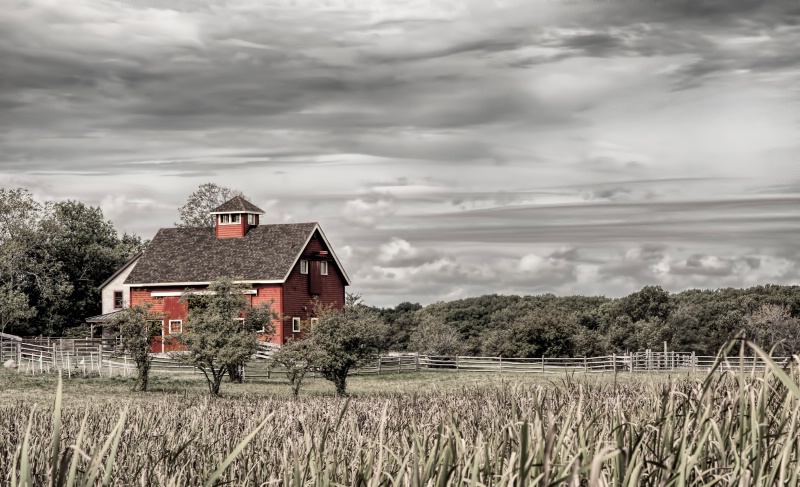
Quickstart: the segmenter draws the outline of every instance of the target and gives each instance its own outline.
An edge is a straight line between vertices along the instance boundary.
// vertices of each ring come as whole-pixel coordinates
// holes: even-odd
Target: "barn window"
[[[314,318],[310,318],[310,325],[312,331],[317,325],[319,321],[319,318],[313,317]]]
[[[241,221],[241,214],[221,214],[218,219],[219,223],[223,225],[228,224],[239,224]]]
[[[122,309],[123,307],[123,292],[121,291],[114,291],[114,309]]]
[[[309,272],[309,264],[308,260],[301,260],[300,263],[300,273],[303,274],[308,274]]]
[[[326,261],[321,261],[320,264],[320,274],[323,275],[328,275],[328,262]]]
[[[255,215],[253,214],[248,214],[248,225],[256,225]]]
[[[292,320],[292,332],[296,333],[301,331],[301,321],[299,317],[293,317]]]
[[[182,320],[169,320],[168,325],[168,334],[172,335],[177,334],[183,333]]]

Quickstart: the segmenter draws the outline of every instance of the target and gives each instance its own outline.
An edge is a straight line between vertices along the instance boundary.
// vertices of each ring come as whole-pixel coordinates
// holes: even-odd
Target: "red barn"
[[[176,347],[163,340],[164,336],[182,332],[187,313],[186,304],[178,301],[186,289],[203,290],[218,277],[229,277],[250,287],[245,293],[249,304],[255,306],[273,300],[273,308],[281,317],[275,324],[276,332],[271,342],[282,344],[290,337],[300,337],[302,324],[314,322],[314,301],[336,308],[344,307],[345,287],[351,282],[318,223],[278,224],[260,224],[260,218],[265,212],[239,196],[212,210],[216,223],[214,228],[160,228],[123,283],[130,288],[130,306],[150,302],[154,311],[163,313],[163,334],[154,344],[153,352],[170,351]]]

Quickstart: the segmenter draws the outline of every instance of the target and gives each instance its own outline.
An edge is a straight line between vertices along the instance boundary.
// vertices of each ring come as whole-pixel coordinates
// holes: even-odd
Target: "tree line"
[[[71,333],[84,333],[84,319],[101,311],[101,296],[97,287],[146,244],[139,236],[124,233],[120,235],[111,222],[105,220],[99,207],[93,207],[78,201],[51,202],[41,203],[34,200],[31,193],[24,188],[10,189],[0,188],[0,331],[18,335],[38,335],[61,336]]]
[[[778,355],[788,355],[800,352],[800,286],[763,285],[745,289],[689,290],[671,294],[658,286],[645,286],[641,290],[620,298],[597,296],[558,296],[547,294],[534,296],[490,295],[425,305],[405,302],[393,308],[372,308],[387,323],[387,347],[391,350],[447,355],[459,354],[516,357],[543,357],[595,356],[651,349],[660,350],[666,341],[670,350],[695,352],[702,355],[715,355],[726,341],[741,334]]]

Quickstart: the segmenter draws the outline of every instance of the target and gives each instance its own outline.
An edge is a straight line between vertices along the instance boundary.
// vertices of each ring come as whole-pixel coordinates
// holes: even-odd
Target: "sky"
[[[404,301],[428,303],[493,293],[622,296],[652,284],[670,291],[800,283],[800,0],[173,0],[84,1],[0,0],[0,188],[28,188],[38,201],[78,200],[100,208],[117,229],[148,238],[179,220],[177,208],[204,182],[240,190],[264,211],[267,223],[318,221],[366,304],[390,307]]]

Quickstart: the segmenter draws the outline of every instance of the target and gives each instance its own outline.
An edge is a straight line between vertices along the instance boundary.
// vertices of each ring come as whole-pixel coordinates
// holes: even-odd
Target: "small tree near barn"
[[[344,395],[346,391],[346,379],[350,370],[363,365],[374,358],[381,351],[386,331],[386,326],[378,314],[360,303],[360,295],[347,294],[345,306],[342,310],[328,309],[319,310],[319,323],[312,329],[309,339],[316,352],[314,364],[324,378],[334,383],[337,395]]]
[[[305,377],[313,368],[315,362],[319,360],[320,356],[319,349],[315,346],[311,340],[291,340],[271,355],[271,361],[274,366],[278,366],[285,369],[287,378],[292,388],[293,397],[297,398],[303,381]]]
[[[152,356],[148,353],[150,348],[152,338],[160,334],[162,329],[160,318],[158,314],[150,311],[151,304],[147,303],[123,309],[116,314],[112,323],[115,329],[119,330],[122,350],[131,356],[137,370],[137,378],[135,389],[143,392],[147,391],[150,367],[152,362]]]
[[[258,306],[247,310],[244,319],[244,325],[247,330],[258,330],[257,333],[265,337],[270,337],[275,333],[274,320],[279,319],[278,313],[272,309],[273,300]],[[232,382],[242,383],[243,379],[243,369],[246,359],[238,364],[233,364],[228,366],[228,373],[229,377]]]
[[[256,312],[250,311],[254,316],[269,317],[269,324],[256,319],[240,319],[248,306],[243,293],[245,287],[235,283],[230,278],[220,278],[210,284],[207,292],[200,293],[188,291],[183,294],[181,300],[188,303],[187,326],[183,333],[174,337],[188,350],[179,358],[204,373],[211,396],[218,396],[222,378],[232,367],[238,367],[247,361],[257,349],[257,330],[268,327],[270,334],[272,313],[266,313],[261,310]]]

